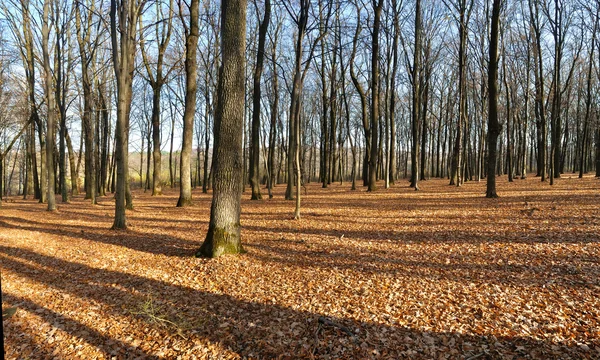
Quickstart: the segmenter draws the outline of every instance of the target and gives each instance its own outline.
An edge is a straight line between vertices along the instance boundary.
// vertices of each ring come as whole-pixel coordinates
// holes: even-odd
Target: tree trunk
[[[242,153],[244,106],[244,71],[246,15],[246,0],[223,0],[221,4],[221,15],[222,63],[219,76],[218,96],[215,123],[215,161],[213,161],[214,173],[213,195],[208,233],[202,246],[196,254],[198,256],[217,257],[224,254],[234,254],[242,251],[240,235],[240,220],[242,184]]]
[[[117,87],[117,117],[115,133],[115,161],[116,165],[115,208],[115,214],[113,229],[127,229],[125,209],[133,206],[128,181],[128,139],[129,119],[132,95],[132,85],[136,44],[138,17],[143,11],[145,0],[132,0],[124,3],[118,0],[110,0],[110,30],[113,64]],[[117,31],[117,20],[120,25]]]
[[[160,109],[160,87],[155,86],[153,89],[153,96],[152,103],[153,103],[151,119],[152,127],[153,160],[152,189],[152,196],[162,195],[161,174],[161,166],[162,162],[161,153],[161,138]]]
[[[379,37],[381,17],[383,4],[383,0],[373,0],[374,19],[371,46],[372,46],[371,69],[372,94],[371,99],[371,117],[370,121],[371,135],[371,143],[372,147],[369,162],[369,178],[368,191],[372,192],[377,190],[377,178],[378,152],[374,150],[378,143],[379,117],[379,94],[380,90],[379,83]]]
[[[277,121],[279,109],[279,99],[278,78],[276,65],[277,57],[277,42],[279,30],[279,25],[275,31],[275,33],[271,50],[271,57],[273,69],[272,74],[273,97],[271,105],[270,114],[269,146],[268,155],[268,160],[267,164],[269,176],[267,180],[268,191],[270,200],[273,197],[272,190],[276,181],[275,166],[274,160],[275,156],[277,137]]]
[[[500,6],[501,0],[494,0],[492,5],[491,36],[489,48],[488,85],[489,98],[488,103],[489,108],[488,115],[488,166],[487,183],[486,198],[494,198],[498,197],[496,190],[496,177],[497,141],[500,131],[497,112],[498,108],[497,100],[498,54],[498,38],[499,28]]]
[[[361,10],[359,5],[355,3],[357,18],[357,24],[353,40],[353,48],[349,62],[350,64],[350,73],[352,82],[354,86],[359,94],[361,105],[361,118],[363,126],[365,145],[365,150],[363,160],[362,172],[363,186],[369,186],[368,175],[368,163],[370,158],[371,148],[371,127],[367,115],[367,100],[366,93],[357,77],[354,67],[359,37],[361,30],[361,20],[360,16]]]
[[[183,207],[191,205],[192,200],[191,183],[191,160],[193,133],[194,118],[196,109],[197,75],[197,48],[199,33],[199,0],[191,0],[190,7],[190,17],[189,30],[186,29],[186,45],[185,64],[186,82],[185,105],[183,120],[183,141],[181,153],[180,168],[180,194],[177,205],[179,207]],[[181,22],[185,24],[183,17]]]
[[[467,108],[467,88],[466,84],[467,70],[466,54],[467,50],[467,42],[468,22],[470,11],[467,7],[466,0],[460,0],[459,13],[459,36],[460,40],[459,47],[459,62],[458,66],[459,76],[459,111],[456,128],[456,134],[453,152],[452,163],[451,185],[461,186],[463,181],[462,173],[463,169],[463,133],[467,118],[466,114]],[[470,6],[472,6],[472,0],[471,1]]]
[[[49,36],[50,0],[44,0],[42,26],[42,51],[45,76],[45,86],[44,88],[48,111],[47,116],[46,145],[46,163],[47,179],[48,183],[47,188],[47,200],[48,202],[47,211],[56,211],[55,190],[54,148],[55,143],[54,139],[55,131],[55,101],[54,96],[52,71],[50,65],[49,42]]]
[[[261,78],[264,66],[264,57],[266,37],[270,19],[270,0],[265,0],[264,16],[260,24],[256,63],[253,76],[253,105],[251,131],[250,164],[249,174],[251,189],[251,200],[258,200],[263,198],[260,192],[260,176],[259,172],[260,162],[260,127],[261,105]]]
[[[410,186],[416,190],[419,190],[418,179],[419,181],[419,165],[418,167],[419,155],[418,153],[419,149],[419,130],[421,117],[420,113],[421,107],[421,96],[420,83],[421,79],[420,72],[421,63],[420,65],[422,47],[421,42],[421,5],[420,0],[416,0],[415,11],[415,46],[413,56],[412,83],[412,110],[411,133],[412,137],[411,146],[411,182]]]

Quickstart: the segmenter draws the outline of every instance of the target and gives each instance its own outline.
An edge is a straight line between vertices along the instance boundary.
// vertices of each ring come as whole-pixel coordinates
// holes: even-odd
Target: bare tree
[[[456,131],[455,140],[452,157],[451,174],[450,185],[461,186],[463,181],[462,173],[463,165],[463,160],[462,156],[464,139],[463,134],[467,118],[467,55],[468,25],[473,7],[474,0],[442,0],[450,10],[454,11],[459,15],[453,14],[458,27],[459,39],[458,62],[459,84],[459,111],[456,126]]]
[[[47,186],[47,200],[48,202],[47,211],[56,211],[55,188],[54,152],[55,144],[55,105],[53,73],[50,65],[49,40],[50,31],[53,21],[51,14],[50,4],[51,0],[44,0],[43,8],[42,27],[42,50],[44,73],[45,77],[44,88],[45,96],[47,104],[47,118],[46,141],[46,165],[48,185]]]
[[[264,9],[264,15],[259,27],[259,33],[256,62],[253,77],[253,103],[251,133],[250,162],[249,174],[252,194],[250,199],[255,200],[263,199],[260,192],[260,179],[259,174],[260,156],[260,127],[261,105],[261,77],[263,72],[266,37],[270,20],[271,4],[270,0],[265,0]],[[255,0],[255,5],[257,16],[259,15],[258,7]]]
[[[365,154],[363,162],[363,169],[362,174],[363,182],[363,186],[368,186],[368,164],[371,152],[371,126],[367,114],[367,92],[363,87],[358,78],[355,68],[356,57],[359,37],[362,29],[361,20],[361,8],[357,2],[354,2],[355,6],[357,19],[357,24],[353,39],[353,44],[352,51],[349,62],[351,79],[354,86],[360,97],[361,111],[361,117],[365,140]]]
[[[488,162],[487,183],[486,198],[497,198],[496,187],[496,171],[497,149],[497,140],[500,133],[500,126],[498,120],[498,90],[497,86],[498,70],[498,48],[499,24],[501,0],[494,0],[492,8],[491,27],[489,50],[488,81],[488,91],[489,95],[488,108]]]
[[[110,7],[110,23],[113,65],[115,74],[117,89],[117,117],[115,133],[116,190],[115,199],[115,217],[112,229],[126,229],[127,225],[125,212],[129,188],[128,183],[128,145],[129,117],[131,106],[133,74],[135,65],[134,61],[136,49],[138,20],[146,4],[146,0],[111,0]]]
[[[155,37],[157,44],[157,52],[155,62],[155,68],[153,69],[147,52],[144,35],[145,26],[144,28],[140,22],[140,47],[148,81],[153,89],[152,113],[152,132],[153,154],[153,177],[152,196],[161,195],[162,191],[161,182],[161,125],[160,121],[161,111],[161,90],[171,72],[176,66],[172,65],[165,74],[164,69],[164,63],[165,53],[169,44],[172,32],[173,0],[169,0],[168,14],[163,14],[163,10],[160,2],[156,2],[156,18],[154,23]]]
[[[421,21],[421,4],[420,0],[416,0],[415,7],[415,37],[411,80],[412,82],[412,115],[411,128],[412,140],[411,163],[411,182],[410,186],[419,191],[418,180],[419,182],[419,168],[418,164],[419,158],[418,151],[419,153],[419,131],[421,116],[421,91],[420,87],[421,77],[420,73],[421,67],[421,62],[420,64],[422,48],[421,33],[422,28]]]
[[[186,42],[185,65],[186,82],[185,89],[185,106],[183,118],[183,141],[181,153],[180,168],[180,196],[177,205],[179,207],[184,207],[190,205],[192,200],[191,187],[191,158],[193,134],[193,127],[196,108],[197,82],[197,49],[199,33],[199,0],[191,0],[189,8],[189,27],[187,24],[182,12],[182,2],[179,0],[179,13],[182,25],[183,25]]]
[[[372,91],[371,100],[371,115],[370,120],[372,149],[369,161],[369,178],[368,191],[372,192],[377,190],[377,175],[378,153],[374,148],[379,140],[379,112],[380,100],[379,96],[380,92],[379,65],[379,37],[381,22],[381,16],[383,5],[383,0],[372,0],[374,15],[374,19],[371,44],[372,49],[371,68],[371,87]]]

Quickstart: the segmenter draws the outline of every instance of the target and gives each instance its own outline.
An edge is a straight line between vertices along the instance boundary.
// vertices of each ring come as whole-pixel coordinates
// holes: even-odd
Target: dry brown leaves
[[[422,182],[422,192],[412,191],[403,180],[392,188],[372,194],[336,184],[327,189],[311,184],[303,201],[303,220],[293,221],[293,203],[282,200],[283,187],[278,187],[275,199],[252,202],[244,195],[242,223],[246,254],[211,260],[193,258],[207,229],[210,197],[194,191],[195,206],[184,209],[175,208],[176,193],[154,198],[136,191],[135,210],[128,213],[131,226],[127,231],[111,231],[113,201],[104,197],[96,207],[78,197],[68,204],[59,204],[59,212],[47,213],[43,205],[14,198],[0,209],[0,264],[5,307],[18,307],[16,314],[5,321],[8,358],[120,359],[125,358],[310,358],[537,359],[560,358],[570,359],[600,358],[600,204],[599,180],[589,177],[582,179],[564,177],[553,188],[532,177],[510,183],[499,179],[500,199],[484,199],[484,183],[468,182],[461,188],[449,187],[445,179]],[[317,321],[322,316],[334,323]]]

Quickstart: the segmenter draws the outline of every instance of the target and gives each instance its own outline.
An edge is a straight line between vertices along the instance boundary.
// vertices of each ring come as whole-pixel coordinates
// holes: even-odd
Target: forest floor
[[[186,359],[288,358],[487,359],[600,359],[600,179],[563,176],[553,187],[532,176],[509,184],[504,177],[498,180],[499,199],[485,199],[485,182],[467,182],[460,188],[447,185],[447,180],[429,180],[421,183],[422,191],[414,192],[403,179],[390,189],[368,194],[364,188],[350,192],[348,183],[323,189],[317,184],[308,184],[300,221],[293,220],[293,202],[283,200],[284,185],[277,186],[273,200],[250,201],[248,192],[243,195],[242,235],[246,254],[210,260],[193,257],[207,230],[211,197],[194,189],[194,207],[176,209],[177,192],[168,188],[160,198],[134,190],[135,210],[128,212],[130,227],[127,231],[110,231],[114,209],[112,197],[103,197],[95,207],[79,195],[52,214],[34,200],[6,199],[0,211],[0,268],[2,272],[3,309],[16,308],[16,313],[5,321],[7,359],[120,359],[147,358]]]

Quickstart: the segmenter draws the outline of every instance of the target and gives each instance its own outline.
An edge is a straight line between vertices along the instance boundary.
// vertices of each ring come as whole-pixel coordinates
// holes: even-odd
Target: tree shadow
[[[31,301],[8,293],[4,294],[12,305],[17,304],[27,311],[40,312],[43,319],[50,324],[57,322],[64,323],[63,330],[75,337],[82,337],[88,343],[106,353],[116,352],[126,358],[138,354],[144,357],[158,356],[155,347],[156,340],[168,339],[177,345],[164,350],[164,358],[177,358],[178,349],[198,349],[215,344],[244,358],[394,358],[398,359],[465,358],[493,359],[512,358],[567,358],[590,359],[597,355],[593,349],[600,342],[594,341],[586,348],[569,343],[556,343],[518,336],[498,338],[484,333],[467,335],[456,332],[432,332],[400,326],[390,323],[368,322],[351,318],[329,317],[330,321],[352,330],[355,336],[350,336],[338,327],[319,323],[319,317],[327,315],[273,304],[240,299],[225,293],[221,294],[121,272],[95,268],[27,250],[0,245],[0,257],[3,270],[47,286],[52,294],[64,294],[102,305],[102,321],[121,318],[128,324],[118,324],[122,329],[113,329],[114,337],[109,338],[95,329]],[[192,320],[192,326],[179,330],[150,321],[142,315],[135,315],[130,311],[151,297],[164,311],[163,318]],[[7,338],[10,345],[18,341],[30,341],[25,337],[20,337],[16,332],[24,330],[11,326],[9,319],[7,326]],[[142,339],[138,348],[124,338],[129,335]],[[26,332],[34,333],[36,329],[25,329]]]
[[[532,259],[531,254],[515,259],[496,259],[482,258],[480,254],[449,254],[442,258],[420,254],[394,254],[393,250],[388,251],[371,249],[367,252],[361,252],[354,248],[334,247],[320,248],[313,246],[307,247],[301,239],[293,245],[279,246],[262,243],[245,244],[246,249],[255,249],[248,252],[248,256],[264,262],[278,263],[303,269],[318,268],[329,270],[347,269],[361,273],[374,275],[386,273],[392,276],[402,275],[427,279],[433,281],[446,280],[458,282],[470,282],[503,285],[545,287],[556,286],[570,288],[588,288],[600,285],[600,281],[596,275],[600,270],[596,262],[575,266],[573,257],[568,255],[540,255]],[[275,239],[272,243],[280,242]],[[419,260],[425,258],[429,260]]]
[[[26,311],[32,313],[42,318],[44,322],[50,324],[55,328],[63,331],[95,347],[107,358],[117,357],[134,358],[149,358],[154,357],[138,348],[120,340],[109,337],[94,329],[78,321],[69,318],[46,307],[29,300],[9,294],[3,293],[3,301],[7,302],[16,307],[21,311]],[[59,351],[49,342],[41,343],[35,337],[42,337],[46,334],[34,334],[33,329],[25,327],[22,323],[16,324],[12,321],[7,321],[7,336],[14,335],[15,345],[19,343],[22,350],[24,344],[30,344],[27,349],[32,352],[28,355],[21,350],[15,357],[24,358],[56,358],[54,351]],[[11,357],[11,352],[6,355]],[[74,353],[71,356],[77,357]]]
[[[62,224],[53,228],[51,224],[15,217],[3,217],[0,221],[0,227],[7,229],[11,229],[43,233],[97,242],[110,245],[126,247],[132,250],[158,255],[172,256],[177,257],[187,257],[194,253],[201,245],[201,241],[195,241],[182,239],[171,235],[162,234],[148,234],[129,229],[124,231],[114,231],[91,226]]]

